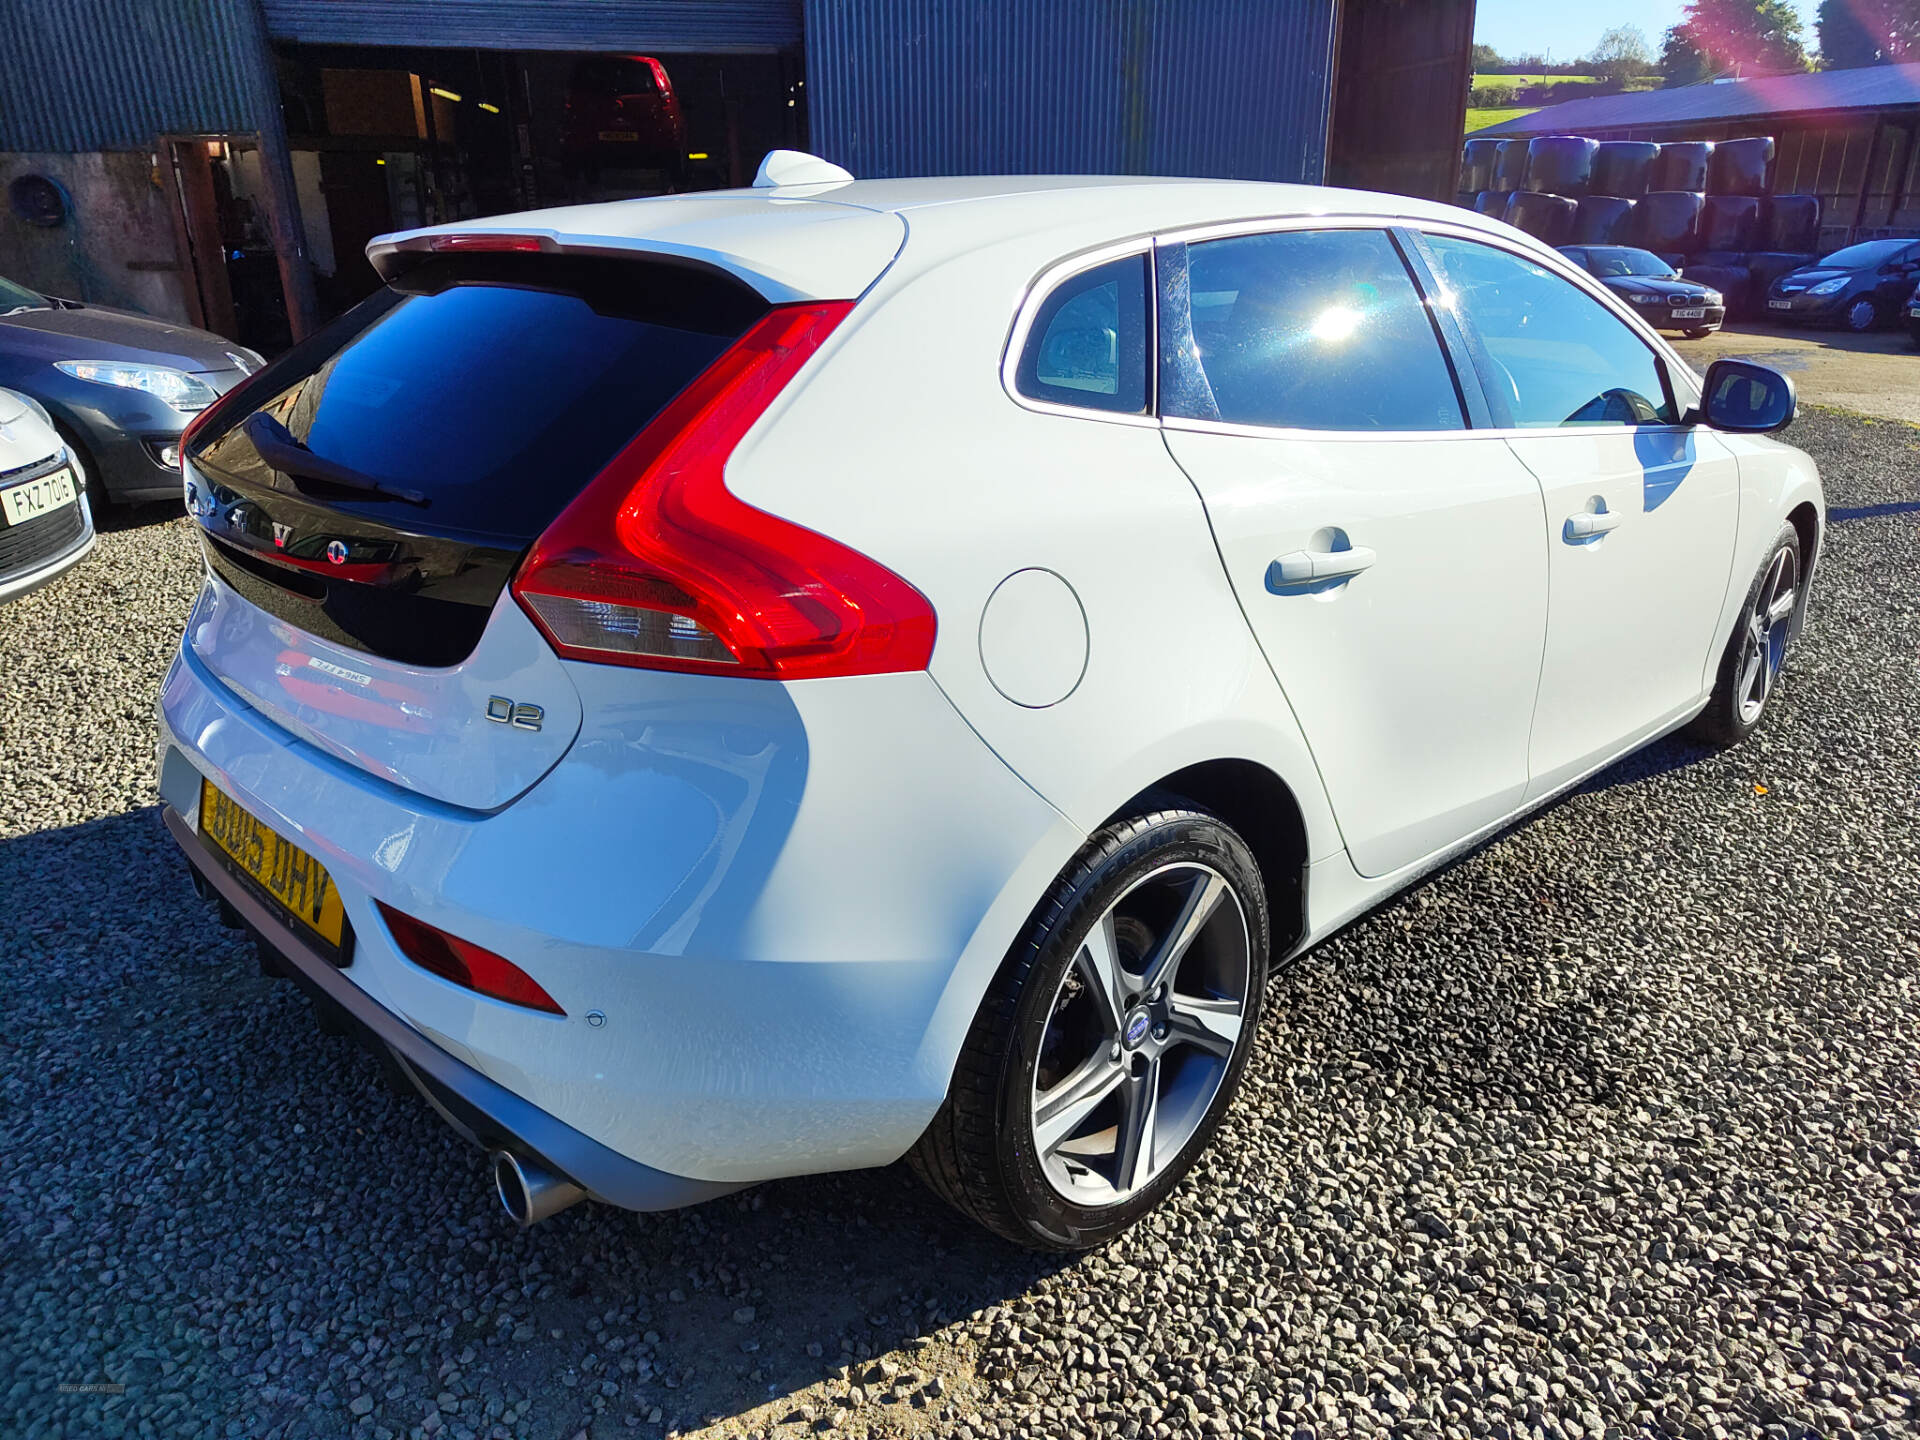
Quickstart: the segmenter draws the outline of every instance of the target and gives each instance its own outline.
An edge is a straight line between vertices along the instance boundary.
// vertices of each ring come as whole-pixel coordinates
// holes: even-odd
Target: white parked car
[[[31,397],[0,387],[0,602],[14,599],[49,582],[82,560],[96,542],[86,495],[86,479],[77,460],[54,429],[47,412]]]
[[[379,239],[369,249],[387,289],[232,392],[185,440],[185,487],[211,569],[159,701],[161,793],[200,884],[338,1019],[375,1040],[495,1162],[501,1198],[523,1223],[580,1198],[662,1209],[776,1177],[910,1160],[938,1193],[1004,1237],[1057,1249],[1097,1244],[1159,1201],[1202,1152],[1241,1082],[1272,969],[1450,857],[1647,741],[1687,724],[1722,745],[1760,724],[1804,608],[1824,516],[1814,465],[1770,438],[1795,407],[1784,378],[1732,361],[1700,378],[1609,291],[1551,249],[1460,209],[1374,194],[1247,183],[1049,177],[864,182],[793,155],[771,158],[760,187],[494,218]]]

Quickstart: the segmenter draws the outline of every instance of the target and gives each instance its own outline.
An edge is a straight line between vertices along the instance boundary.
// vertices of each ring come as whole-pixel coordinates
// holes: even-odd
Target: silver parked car
[[[86,476],[55,429],[46,411],[29,397],[0,388],[0,601],[12,599],[48,582],[79,562],[94,545],[95,536],[86,496]]]

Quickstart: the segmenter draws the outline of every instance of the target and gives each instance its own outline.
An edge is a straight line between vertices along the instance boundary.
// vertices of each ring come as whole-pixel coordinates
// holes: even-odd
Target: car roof
[[[376,237],[367,250],[377,269],[398,251],[426,249],[436,235],[463,233],[533,235],[552,248],[649,252],[714,266],[740,277],[773,302],[856,297],[897,259],[924,266],[983,244],[1027,242],[1039,253],[1069,254],[1087,246],[1207,223],[1338,215],[1412,221],[1442,221],[1514,238],[1519,232],[1459,207],[1397,195],[1293,184],[1158,177],[1057,175],[1053,176],[981,176],[820,182],[614,201],[483,218]]]

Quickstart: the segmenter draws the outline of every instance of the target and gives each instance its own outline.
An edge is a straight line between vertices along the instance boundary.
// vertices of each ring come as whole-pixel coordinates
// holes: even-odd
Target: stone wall
[[[176,251],[176,235],[149,152],[106,151],[85,153],[0,153],[0,274],[43,293],[132,310],[183,323],[189,318],[185,295],[190,280]],[[17,176],[41,174],[61,185],[69,199],[69,215],[60,225],[45,229],[20,220],[5,203],[7,188]]]

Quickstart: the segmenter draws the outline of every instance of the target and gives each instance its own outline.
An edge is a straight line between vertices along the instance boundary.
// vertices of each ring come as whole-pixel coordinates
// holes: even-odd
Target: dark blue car
[[[125,311],[51,298],[0,277],[0,385],[30,396],[47,409],[62,437],[78,455],[89,478],[95,512],[107,503],[178,499],[183,491],[177,452],[180,434],[199,412],[263,363],[260,355],[221,336]]]
[[[1766,300],[1767,318],[1801,323],[1838,325],[1860,333],[1871,330],[1900,316],[1920,274],[1920,240],[1909,237],[1866,241],[1851,245],[1775,280]]]

